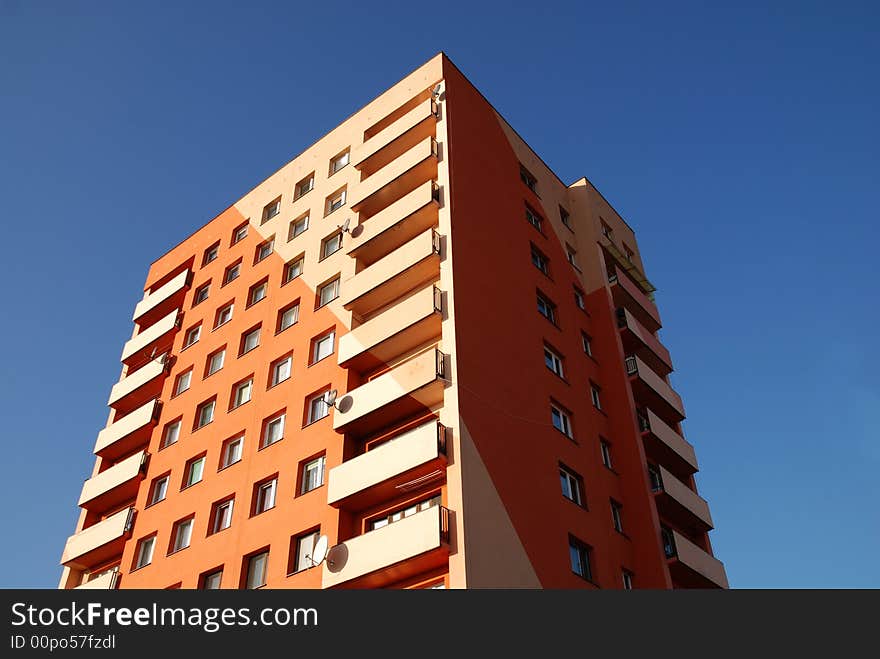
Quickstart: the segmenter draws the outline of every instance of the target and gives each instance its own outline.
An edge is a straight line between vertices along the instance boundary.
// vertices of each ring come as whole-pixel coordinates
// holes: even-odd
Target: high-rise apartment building
[[[708,534],[713,525],[707,503],[695,492],[695,449],[682,437],[683,403],[670,384],[671,357],[656,334],[662,324],[633,231],[586,178],[563,184],[442,53],[389,89],[152,264],[133,317],[134,332],[122,350],[122,375],[110,391],[108,423],[97,435],[95,468],[81,491],[79,521],[63,552],[62,588],[234,588],[491,587],[614,588],[727,587],[724,567],[712,554]],[[312,553],[318,536],[328,536],[330,559],[315,566]]]

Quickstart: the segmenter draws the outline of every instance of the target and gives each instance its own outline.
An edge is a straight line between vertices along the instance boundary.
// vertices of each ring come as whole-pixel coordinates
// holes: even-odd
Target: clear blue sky
[[[76,496],[91,467],[90,449],[108,414],[103,402],[120,369],[118,358],[149,263],[362,105],[442,48],[565,181],[588,175],[635,228],[665,320],[664,338],[678,366],[673,380],[690,411],[685,433],[696,446],[702,467],[698,482],[717,520],[712,540],[735,587],[880,587],[880,426],[878,262],[880,8],[872,2],[710,3],[449,3],[291,3],[170,3],[37,2],[0,0],[0,184],[3,236],[0,410],[2,417],[0,586],[56,586],[61,549],[76,520]]]

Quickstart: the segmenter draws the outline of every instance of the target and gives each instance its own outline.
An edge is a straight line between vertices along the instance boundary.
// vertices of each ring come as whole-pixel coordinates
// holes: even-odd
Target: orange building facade
[[[63,551],[61,588],[659,588],[728,587],[724,567],[713,555],[707,533],[713,526],[707,503],[695,491],[696,456],[680,430],[685,408],[667,379],[673,362],[657,335],[661,321],[632,231],[585,177],[568,186],[560,181],[442,53],[389,89],[152,264],[122,355],[122,375],[109,394],[109,420],[94,444],[95,468],[81,491],[79,520]],[[326,561],[316,562],[312,547],[324,535],[332,548]]]

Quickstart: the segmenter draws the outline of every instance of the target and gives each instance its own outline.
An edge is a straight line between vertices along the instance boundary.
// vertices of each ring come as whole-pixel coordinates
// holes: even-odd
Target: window
[[[560,465],[559,471],[562,493],[566,498],[580,506],[584,506],[582,482],[582,478],[574,472]]]
[[[566,256],[568,261],[576,270],[580,271],[580,268],[577,263],[577,253],[574,249],[567,245],[566,246]]]
[[[209,590],[216,589],[220,589],[221,585],[223,571],[221,569],[203,575],[201,579],[201,589]]]
[[[246,559],[247,563],[245,587],[248,589],[254,589],[262,587],[266,584],[266,580],[269,552],[268,550],[251,556]]]
[[[590,390],[591,400],[593,405],[596,409],[601,410],[602,408],[600,396],[601,388],[591,382],[590,385]]]
[[[174,444],[178,441],[180,432],[181,420],[179,419],[171,422],[165,426],[162,438],[161,448],[165,448]]]
[[[219,251],[219,241],[213,245],[205,250],[203,257],[202,267],[213,261],[218,257]]]
[[[553,427],[568,437],[573,439],[572,431],[572,427],[569,415],[560,408],[555,405],[551,404],[551,418]]]
[[[240,356],[258,347],[260,343],[260,336],[261,326],[256,327],[247,331],[242,335],[240,347]]]
[[[309,461],[304,464],[302,468],[301,479],[301,494],[304,494],[321,486],[324,484],[325,456],[320,457]]]
[[[153,505],[162,501],[166,498],[170,478],[170,474],[166,474],[153,480],[148,501],[148,506]]]
[[[330,166],[330,175],[334,174],[349,164],[350,158],[350,152],[347,148],[344,152],[331,159]]]
[[[292,356],[288,356],[273,363],[271,367],[270,383],[270,387],[274,386],[289,379],[291,375]]]
[[[204,472],[205,456],[203,455],[192,459],[186,463],[185,472],[184,484],[182,489],[189,487],[201,481],[203,477]]]
[[[604,466],[609,469],[613,469],[611,449],[610,443],[606,440],[600,438],[600,449],[602,461]]]
[[[245,238],[248,234],[248,222],[245,222],[234,229],[232,237],[231,244],[233,245],[239,242]]]
[[[335,341],[335,331],[331,331],[322,336],[312,340],[312,365],[333,354]]]
[[[299,310],[299,303],[298,301],[282,309],[278,313],[278,319],[276,333],[281,332],[292,326],[298,322]]]
[[[537,194],[537,180],[524,166],[520,165],[520,177],[522,182],[531,190]]]
[[[583,351],[587,355],[591,357],[593,356],[591,344],[592,340],[590,336],[583,332],[581,334]]]
[[[325,215],[328,215],[332,213],[345,205],[346,199],[346,189],[344,188],[327,197],[326,204]]]
[[[625,568],[622,572],[622,582],[624,590],[633,590],[633,574]]]
[[[330,405],[326,402],[326,398],[327,391],[311,398],[308,404],[308,423],[310,424],[315,422],[328,416],[329,414]]]
[[[300,256],[292,260],[285,264],[282,281],[282,284],[285,284],[300,276],[303,272],[304,261],[304,257]]]
[[[306,231],[309,226],[309,215],[305,215],[292,221],[289,226],[288,235],[288,241],[292,240]]]
[[[233,303],[229,303],[218,310],[215,317],[215,321],[214,325],[215,329],[223,325],[232,319],[234,306]]]
[[[573,230],[570,221],[570,215],[568,211],[561,206],[559,206],[560,218],[562,222],[568,229]]]
[[[240,276],[241,268],[241,259],[235,263],[227,267],[224,273],[223,284],[227,284],[236,279]]]
[[[286,414],[282,413],[265,422],[264,427],[261,448],[269,446],[283,439]]]
[[[535,245],[531,245],[531,260],[534,266],[545,275],[549,276],[549,263],[548,259]]]
[[[218,502],[214,504],[211,517],[211,525],[209,534],[213,534],[231,527],[234,502],[234,498],[230,498],[223,501]]]
[[[225,441],[221,449],[221,458],[220,469],[228,467],[240,461],[242,457],[243,450],[244,434]]]
[[[339,295],[339,276],[319,287],[318,298],[318,307],[322,307],[338,297]]]
[[[541,293],[537,293],[537,308],[540,314],[555,325],[557,321],[556,305],[543,295]]]
[[[586,545],[570,535],[569,540],[569,549],[571,568],[574,573],[587,580],[592,580],[590,557],[591,549]]]
[[[585,310],[585,302],[584,295],[582,291],[575,287],[574,290],[574,299],[577,306],[580,310]]]
[[[265,299],[268,289],[268,280],[264,280],[252,286],[249,291],[248,298],[248,304],[249,306]]]
[[[549,370],[550,370],[559,377],[564,378],[563,363],[563,358],[558,355],[555,351],[546,346],[544,348],[544,356],[545,364]]]
[[[280,213],[281,203],[281,198],[280,196],[265,206],[263,210],[261,223],[264,223],[278,215]]]
[[[658,469],[653,465],[649,464],[647,468],[648,472],[650,486],[652,492],[656,492],[663,491],[663,484],[661,475]]]
[[[252,377],[234,385],[230,408],[233,409],[237,408],[251,400],[253,388],[253,379]]]
[[[223,368],[225,359],[225,347],[209,355],[206,367],[206,377],[215,373]]]
[[[175,381],[174,390],[174,397],[186,391],[190,388],[192,372],[192,368],[178,375]]]
[[[292,543],[294,551],[291,557],[291,564],[289,567],[289,573],[295,573],[310,568],[316,565],[312,558],[315,543],[317,542],[319,535],[319,531],[313,531],[295,538]]]
[[[135,569],[139,569],[148,565],[152,562],[153,552],[155,544],[156,536],[154,535],[143,539],[139,542],[136,556]]]
[[[173,553],[189,547],[191,540],[193,524],[193,517],[175,523],[172,532],[172,544],[169,549],[169,553]]]
[[[526,206],[525,211],[525,216],[528,222],[536,229],[543,234],[543,219],[538,213],[533,210],[528,206]]]
[[[612,521],[614,529],[618,532],[623,533],[622,518],[621,516],[622,512],[622,504],[612,499],[610,502]]]
[[[342,231],[337,231],[337,232],[326,238],[322,241],[321,248],[321,259],[327,258],[334,253],[340,250],[342,246]]]
[[[668,558],[676,557],[677,553],[673,532],[667,527],[661,525],[661,539],[665,556]]]
[[[197,324],[186,331],[182,348],[186,348],[192,345],[198,341],[200,337],[201,327],[201,323]]]
[[[269,256],[273,252],[274,244],[274,238],[273,236],[259,245],[256,250],[255,263],[257,263],[263,260]]]
[[[631,263],[633,263],[634,251],[630,248],[624,243],[622,244],[625,255],[626,260]]]
[[[210,281],[197,289],[194,295],[193,307],[199,304],[207,299],[209,295],[210,285]]]
[[[436,495],[396,511],[392,513],[373,520],[369,522],[369,526],[370,530],[375,530],[396,522],[402,519],[435,506],[439,506],[441,502],[441,497]]]
[[[277,481],[277,475],[256,485],[254,493],[254,510],[253,515],[257,515],[274,508],[276,499]]]
[[[203,427],[212,422],[214,418],[215,404],[216,402],[214,398],[205,402],[198,406],[196,417],[196,429]]]
[[[313,172],[296,184],[294,191],[294,198],[297,199],[301,197],[313,189],[314,185],[314,172]]]

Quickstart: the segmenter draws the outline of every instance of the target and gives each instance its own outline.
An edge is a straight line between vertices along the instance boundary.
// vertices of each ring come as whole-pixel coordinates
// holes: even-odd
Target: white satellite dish
[[[318,566],[323,562],[327,555],[329,544],[328,537],[325,535],[321,535],[315,543],[310,559],[313,566]]]
[[[432,97],[437,98],[440,94],[442,90],[442,83],[437,83],[433,89],[432,92]]]
[[[329,406],[334,406],[336,400],[339,392],[335,389],[329,391],[325,394],[324,399],[325,403]]]
[[[342,225],[338,226],[339,229],[344,233],[348,233],[349,231],[350,222],[350,218],[347,218]]]

